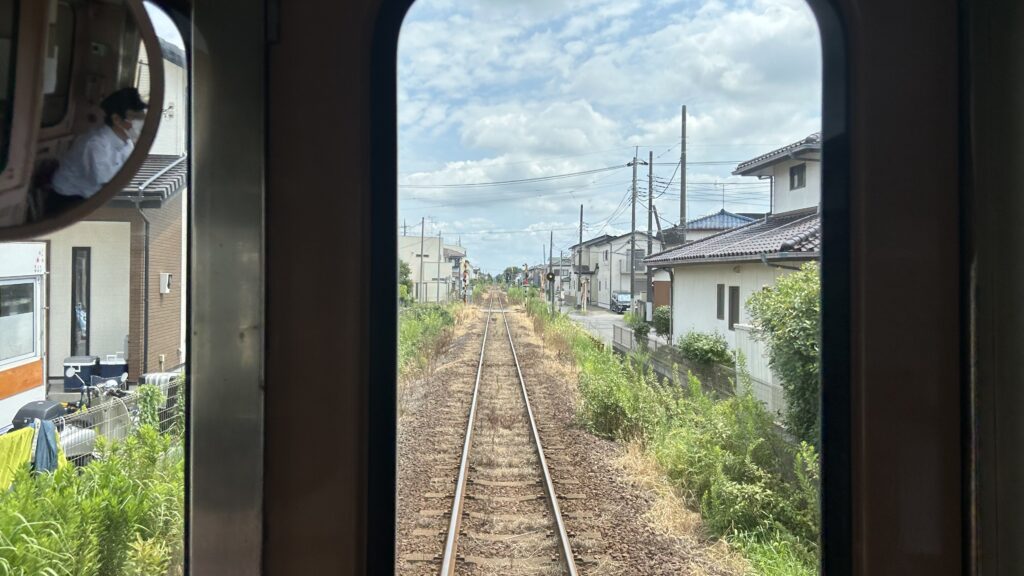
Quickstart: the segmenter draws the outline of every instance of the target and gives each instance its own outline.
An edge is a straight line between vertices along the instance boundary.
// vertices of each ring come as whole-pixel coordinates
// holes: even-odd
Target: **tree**
[[[411,273],[411,269],[407,263],[401,260],[399,271],[399,294],[400,300],[404,303],[411,301],[412,297],[413,284],[410,277]]]
[[[758,333],[758,338],[766,344],[770,365],[781,380],[786,402],[785,423],[791,432],[800,439],[816,445],[819,431],[820,373],[820,277],[817,262],[811,262],[802,266],[800,270],[778,279],[773,287],[767,288],[753,295],[746,304]]]

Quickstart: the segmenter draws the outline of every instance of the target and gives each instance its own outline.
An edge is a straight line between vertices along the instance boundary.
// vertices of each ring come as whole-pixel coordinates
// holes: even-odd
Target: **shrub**
[[[770,366],[780,378],[786,401],[786,408],[783,418],[788,429],[801,440],[816,444],[818,439],[820,388],[820,281],[817,263],[811,262],[802,266],[799,271],[779,278],[774,286],[756,293],[748,300],[747,305],[760,339],[766,344]]]
[[[671,330],[671,307],[667,306],[659,306],[654,311],[653,320],[653,324],[656,334],[663,337],[669,335]]]
[[[702,364],[711,364],[732,365],[734,358],[728,347],[728,343],[722,335],[716,332],[712,334],[690,331],[678,340],[677,348],[683,357],[694,362]]]
[[[403,309],[399,315],[398,365],[400,375],[404,376],[416,369],[429,369],[430,362],[446,347],[450,334],[448,328],[454,324],[455,318],[453,311],[460,305],[454,304],[445,306],[433,304],[429,305],[416,305]]]

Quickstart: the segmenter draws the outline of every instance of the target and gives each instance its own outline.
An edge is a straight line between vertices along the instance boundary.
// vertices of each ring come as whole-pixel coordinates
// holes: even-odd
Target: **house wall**
[[[739,262],[734,264],[695,264],[675,267],[673,289],[673,338],[676,339],[690,331],[709,333],[717,332],[724,335],[731,349],[735,349],[736,343],[735,332],[728,329],[728,286],[740,286],[739,324],[749,324],[750,320],[745,304],[752,294],[765,286],[773,286],[777,278],[793,272],[790,270],[766,266],[760,263]],[[717,284],[725,284],[725,315],[720,321],[717,317]]]
[[[627,235],[593,247],[600,267],[598,273],[593,276],[594,284],[597,288],[596,295],[598,304],[605,307],[609,306],[611,294],[615,292],[630,292],[630,270],[629,261],[630,237]],[[646,292],[646,270],[638,270],[635,276],[637,287],[637,297],[642,298]],[[642,250],[645,257],[647,252],[647,236],[642,234],[636,234],[636,250]],[[652,242],[652,253],[661,251],[661,243],[658,239]],[[608,261],[604,260],[604,250],[609,250]]]
[[[110,222],[84,221],[39,239],[50,241],[49,320],[47,373],[49,378],[63,378],[63,360],[70,355],[71,337],[71,285],[72,247],[90,247],[90,269],[89,354],[102,355],[125,352],[125,340],[129,333],[130,261],[132,231],[129,222]]]
[[[802,208],[817,206],[820,202],[821,193],[820,186],[820,178],[821,162],[816,160],[783,161],[774,166],[774,180],[773,213],[781,213]],[[806,164],[806,186],[796,190],[789,190],[790,181],[789,174],[789,168],[802,163]]]
[[[443,241],[437,237],[427,236],[423,238],[423,279],[420,278],[420,259],[417,255],[421,253],[420,235],[410,236],[399,236],[399,259],[409,265],[410,271],[410,278],[413,283],[413,296],[426,302],[446,301],[448,297],[450,282],[452,276],[451,263],[444,259],[443,252]],[[439,282],[436,278],[443,278]]]
[[[144,368],[146,372],[166,371],[179,366],[185,362],[184,350],[181,346],[183,327],[181,317],[184,300],[184,286],[180,272],[182,268],[181,246],[184,233],[184,223],[182,219],[182,207],[187,191],[183,190],[168,201],[160,209],[148,209],[143,212],[150,221],[149,313],[149,335],[148,358]],[[171,273],[170,293],[160,293],[160,273]],[[137,250],[133,250],[133,267],[137,266],[138,274],[133,273],[133,277],[141,277],[144,265]],[[141,302],[132,306],[133,315],[142,320],[143,308]],[[144,228],[139,221],[132,226],[137,230],[141,229],[144,241]],[[133,232],[133,244],[139,244],[139,235]],[[139,285],[137,293],[143,293],[144,287]]]

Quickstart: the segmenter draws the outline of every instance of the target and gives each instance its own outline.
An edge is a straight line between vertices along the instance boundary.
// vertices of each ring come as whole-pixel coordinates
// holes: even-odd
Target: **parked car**
[[[611,311],[620,314],[630,310],[631,306],[631,294],[627,292],[617,292],[613,293],[610,307]]]

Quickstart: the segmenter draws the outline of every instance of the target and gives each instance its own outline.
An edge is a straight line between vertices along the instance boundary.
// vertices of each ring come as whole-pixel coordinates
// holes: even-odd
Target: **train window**
[[[403,22],[398,48],[398,243],[399,269],[397,550],[395,573],[622,573],[813,574],[820,565],[820,300],[822,113],[821,43],[815,18],[804,0],[741,2],[622,2],[558,3],[417,0]]]
[[[56,125],[64,119],[68,109],[70,100],[69,96],[74,47],[75,10],[68,2],[59,2],[57,6],[56,23],[51,25],[47,40],[47,54],[44,72],[47,78],[48,88],[44,93],[42,117],[42,127],[48,127]]]
[[[33,355],[36,350],[36,332],[38,319],[35,313],[35,299],[36,281],[14,280],[4,281],[0,280],[0,334],[5,335],[0,340],[0,364],[16,361]]]
[[[16,41],[16,28],[18,0],[0,0],[0,173],[4,170],[7,164],[10,132],[12,119],[11,114],[13,103],[13,97]]]

